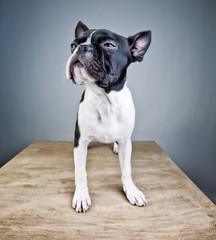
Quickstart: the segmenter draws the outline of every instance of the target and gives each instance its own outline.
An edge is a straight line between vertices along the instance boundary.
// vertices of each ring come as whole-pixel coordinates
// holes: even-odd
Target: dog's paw
[[[88,190],[87,188],[82,189],[78,189],[76,188],[73,199],[72,203],[72,207],[78,212],[84,212],[88,210],[91,205],[91,200],[89,195]]]
[[[113,153],[118,154],[118,143],[116,142],[114,142],[113,149]]]
[[[129,201],[132,205],[141,206],[139,207],[144,206],[148,205],[147,204],[147,201],[144,194],[137,188],[133,182],[131,182],[123,185],[123,189],[126,194],[126,196]]]

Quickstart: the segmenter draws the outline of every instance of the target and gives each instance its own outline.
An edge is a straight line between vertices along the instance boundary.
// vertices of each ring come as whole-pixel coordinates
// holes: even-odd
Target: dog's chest
[[[129,89],[125,89],[120,92],[115,92],[108,94],[96,95],[91,92],[86,92],[84,101],[80,105],[79,114],[81,135],[84,135],[89,138],[93,138],[101,142],[107,143],[117,141],[126,138],[131,135],[134,125],[134,118],[135,112],[133,103],[131,95]]]

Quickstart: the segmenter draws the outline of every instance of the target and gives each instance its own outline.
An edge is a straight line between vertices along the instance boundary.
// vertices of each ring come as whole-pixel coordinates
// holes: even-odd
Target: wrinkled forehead
[[[97,30],[93,29],[94,30],[89,30],[86,32],[80,37],[74,40],[77,44],[80,44],[88,42],[92,44],[99,44],[103,41],[109,39],[111,39],[115,41],[120,43],[121,45],[126,44],[127,46],[128,42],[127,38],[124,37],[110,31],[105,29],[101,29]]]

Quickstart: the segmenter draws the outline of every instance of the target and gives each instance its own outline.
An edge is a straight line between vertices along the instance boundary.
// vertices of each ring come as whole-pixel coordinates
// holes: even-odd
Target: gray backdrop
[[[34,140],[65,141],[72,141],[77,108],[83,88],[72,84],[71,81],[65,79],[65,65],[70,53],[70,44],[73,39],[75,25],[80,19],[91,28],[106,28],[125,36],[131,35],[143,30],[152,30],[153,36],[153,41],[142,63],[132,64],[128,72],[128,84],[132,92],[136,108],[136,124],[132,140],[155,140],[182,169],[212,200],[216,202],[216,113],[215,109],[216,97],[216,27],[216,1],[202,0],[160,0],[108,1],[96,0],[92,1],[42,0],[33,1],[27,0],[0,0],[0,149],[0,164],[2,165]]]

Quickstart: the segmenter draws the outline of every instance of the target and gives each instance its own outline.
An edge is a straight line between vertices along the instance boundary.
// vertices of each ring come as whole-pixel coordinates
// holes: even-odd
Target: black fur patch
[[[84,91],[81,98],[80,103],[84,101],[85,93],[85,91]]]
[[[126,80],[126,69],[128,68],[125,68],[122,72],[122,73],[118,81],[112,84],[112,82],[107,88],[106,86],[105,91],[107,94],[110,93],[113,89],[114,91],[118,91],[122,90],[123,86],[124,87]]]
[[[74,147],[78,147],[79,143],[80,133],[78,122],[78,116],[77,116],[75,128],[74,141]]]
[[[78,121],[78,115],[77,113],[76,125],[75,126],[74,141],[74,147],[78,147],[79,145],[80,133]],[[80,103],[84,101],[85,93],[85,91],[84,91],[81,98]]]

